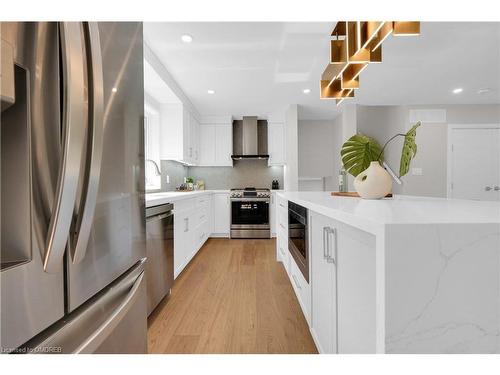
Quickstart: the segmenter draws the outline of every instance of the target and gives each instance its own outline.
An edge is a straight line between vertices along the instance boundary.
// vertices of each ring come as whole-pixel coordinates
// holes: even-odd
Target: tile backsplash
[[[176,188],[184,182],[184,178],[188,175],[188,167],[178,162],[169,160],[161,160],[161,191],[175,191]],[[169,177],[169,181],[167,184],[167,174]]]
[[[234,167],[206,167],[186,166],[178,162],[162,160],[161,164],[162,180],[162,191],[172,191],[183,182],[185,177],[193,177],[194,180],[204,180],[206,189],[226,189],[250,186],[261,188],[271,188],[272,180],[278,180],[282,189],[283,185],[283,176],[284,172],[282,166],[273,166],[269,167],[266,160],[251,159],[234,161]],[[169,177],[169,182],[167,185],[167,174]]]

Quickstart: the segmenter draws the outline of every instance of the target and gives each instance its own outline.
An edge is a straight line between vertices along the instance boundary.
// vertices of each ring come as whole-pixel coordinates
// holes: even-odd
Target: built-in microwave
[[[288,202],[288,234],[289,250],[297,265],[307,282],[309,282],[309,260],[308,237],[308,212],[306,208],[290,201]]]

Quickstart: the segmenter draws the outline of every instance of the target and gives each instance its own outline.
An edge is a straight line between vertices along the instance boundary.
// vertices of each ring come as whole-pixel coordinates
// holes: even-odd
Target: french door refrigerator
[[[145,353],[147,349],[147,320],[144,274],[145,236],[143,113],[143,40],[141,23],[46,22],[3,23],[1,27],[2,53],[2,83],[14,82],[14,101],[4,96],[2,87],[1,145],[1,352],[123,353]],[[7,79],[10,73],[15,79]]]

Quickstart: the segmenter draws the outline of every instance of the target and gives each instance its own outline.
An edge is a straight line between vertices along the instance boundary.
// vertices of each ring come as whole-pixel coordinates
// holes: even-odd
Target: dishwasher
[[[169,203],[146,208],[146,243],[147,257],[146,270],[147,292],[147,305],[148,317],[165,296],[170,293],[174,280],[174,267],[173,260],[174,238],[174,220],[173,205]]]

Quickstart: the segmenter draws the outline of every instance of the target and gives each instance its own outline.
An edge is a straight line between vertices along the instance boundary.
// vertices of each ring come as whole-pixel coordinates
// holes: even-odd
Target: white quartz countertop
[[[229,193],[229,190],[199,190],[195,191],[181,192],[176,191],[168,192],[146,193],[145,202],[146,200],[146,207],[150,207],[162,204],[171,203],[179,200],[192,198],[198,196],[207,194],[220,193]]]
[[[385,225],[402,224],[455,224],[459,223],[494,224],[500,224],[500,202],[492,202],[424,197],[397,195],[392,198],[377,200],[367,200],[359,198],[345,197],[332,197],[329,192],[279,192],[278,195],[318,213],[322,214],[375,234],[382,230]]]

